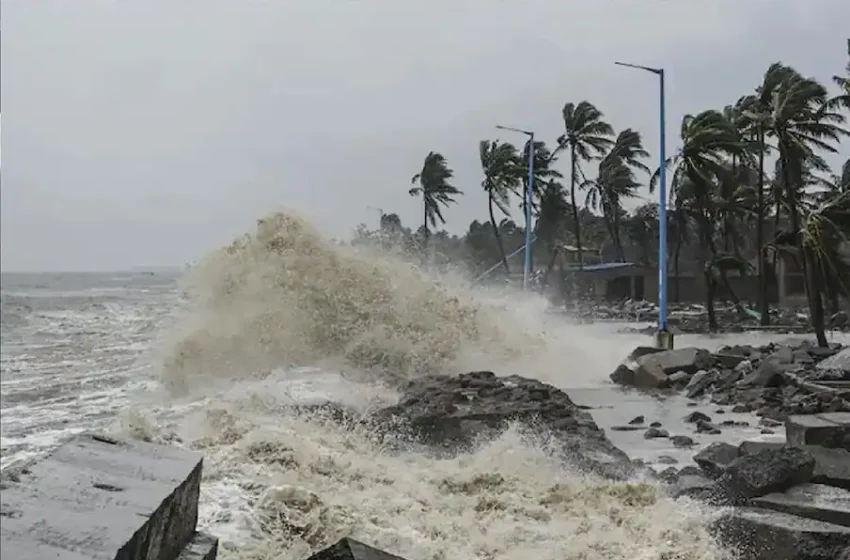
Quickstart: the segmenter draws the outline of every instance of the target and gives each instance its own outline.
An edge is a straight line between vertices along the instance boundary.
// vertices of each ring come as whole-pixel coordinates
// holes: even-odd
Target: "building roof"
[[[581,270],[587,272],[603,271],[628,268],[634,267],[636,263],[626,262],[612,262],[608,263],[590,264],[585,264]],[[575,270],[579,269],[578,265],[572,265],[567,267],[568,269]]]

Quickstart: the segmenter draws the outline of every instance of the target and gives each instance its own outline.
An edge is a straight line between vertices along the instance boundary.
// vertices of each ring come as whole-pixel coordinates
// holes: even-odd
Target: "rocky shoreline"
[[[499,377],[491,372],[473,372],[456,376],[427,376],[407,383],[399,404],[377,411],[363,420],[378,432],[402,432],[425,452],[454,453],[500,433],[512,422],[519,422],[559,444],[565,464],[607,480],[655,480],[671,498],[695,500],[717,509],[709,528],[719,542],[738,551],[740,560],[850,560],[850,411],[846,390],[817,383],[850,376],[850,349],[836,346],[823,350],[801,342],[753,347],[726,347],[715,353],[693,347],[664,352],[640,347],[611,375],[615,382],[651,391],[683,391],[694,399],[735,405],[761,416],[765,430],[786,430],[786,442],[712,443],[692,456],[695,464],[655,471],[616,447],[584,406],[576,405],[564,391],[538,381],[517,376]],[[350,539],[346,539],[313,556],[312,560],[351,558],[399,559]],[[670,435],[660,423],[646,424],[645,417],[637,417],[626,426],[611,429],[643,431],[646,438],[668,438],[674,447],[693,449],[697,445],[689,434]],[[713,433],[726,424],[694,410],[684,421],[697,433]]]
[[[714,309],[718,327],[714,332],[719,333],[735,333],[751,331],[765,331],[795,334],[807,333],[811,331],[810,320],[806,309],[772,307],[769,316],[769,325],[762,327],[759,313],[750,307],[722,304],[717,304]],[[627,300],[616,303],[604,303],[588,300],[577,304],[575,308],[564,309],[571,315],[583,322],[655,323],[658,315],[658,305],[644,300]],[[702,304],[681,304],[673,303],[668,306],[668,329],[675,334],[710,334],[707,309]],[[826,323],[830,330],[838,332],[847,332],[850,328],[850,322],[846,312],[840,312],[827,318]],[[657,328],[653,325],[647,326],[621,327],[620,332],[626,333],[653,334]]]

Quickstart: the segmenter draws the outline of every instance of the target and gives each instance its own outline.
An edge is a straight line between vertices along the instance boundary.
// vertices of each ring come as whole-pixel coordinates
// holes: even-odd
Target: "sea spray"
[[[216,252],[190,271],[183,284],[188,297],[188,312],[171,337],[161,379],[167,385],[185,393],[124,421],[124,430],[153,441],[178,441],[205,454],[200,526],[222,538],[221,558],[237,560],[300,560],[347,534],[411,560],[518,560],[531,557],[543,560],[724,560],[728,555],[714,544],[705,528],[705,514],[696,505],[669,499],[657,486],[643,482],[617,483],[591,478],[564,468],[556,442],[542,441],[517,424],[495,439],[453,457],[439,457],[378,436],[358,422],[345,424],[312,408],[292,408],[303,396],[305,379],[313,392],[356,411],[368,409],[373,400],[391,401],[393,384],[417,374],[487,368],[574,386],[598,382],[636,341],[614,336],[606,329],[572,325],[558,317],[546,316],[542,299],[513,292],[474,289],[460,281],[440,279],[397,257],[334,245],[297,217],[278,213],[260,221],[255,232]],[[372,372],[371,382],[335,377],[334,371]],[[326,371],[293,367],[330,364]],[[370,389],[352,390],[352,382]]]
[[[294,216],[278,213],[259,220],[256,231],[217,251],[190,270],[183,282],[192,310],[180,326],[163,368],[163,380],[177,391],[185,391],[194,375],[240,375],[250,371],[312,364],[335,359],[340,366],[376,372],[383,377],[403,379],[413,375],[454,371],[464,353],[486,353],[492,361],[542,348],[543,337],[534,338],[506,323],[497,308],[484,306],[465,294],[460,286],[437,281],[418,268],[396,257],[337,245],[321,237],[309,224]]]

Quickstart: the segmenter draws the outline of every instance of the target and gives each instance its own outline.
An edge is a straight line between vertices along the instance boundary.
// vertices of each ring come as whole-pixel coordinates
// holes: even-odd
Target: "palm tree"
[[[510,273],[509,267],[504,246],[494,212],[494,206],[498,208],[505,216],[509,216],[509,198],[511,194],[516,192],[522,181],[517,170],[522,167],[517,150],[511,143],[501,143],[497,140],[492,142],[484,140],[479,143],[479,156],[484,175],[482,186],[487,193],[490,222],[499,249],[500,255],[506,274]]]
[[[551,271],[555,264],[560,251],[559,244],[563,243],[565,235],[565,218],[569,210],[569,205],[565,198],[565,191],[563,185],[554,180],[548,182],[541,193],[536,226],[536,233],[540,240],[550,250],[550,261],[542,277],[541,284],[545,286]]]
[[[649,174],[649,168],[640,160],[649,157],[649,153],[643,148],[640,134],[632,129],[625,129],[617,137],[611,148],[599,162],[597,179],[583,182],[582,186],[587,192],[585,204],[589,207],[600,211],[615,247],[619,260],[624,261],[625,257],[620,235],[620,218],[623,212],[622,203],[624,199],[634,197],[640,185],[636,178],[635,169]]]
[[[718,255],[714,241],[716,210],[715,200],[727,158],[733,154],[740,155],[743,148],[737,132],[728,120],[719,111],[709,110],[695,116],[687,115],[683,118],[681,129],[682,146],[675,155],[668,159],[666,165],[673,168],[670,187],[674,197],[683,199],[692,210],[698,230],[699,252],[698,259],[704,276],[709,317],[709,328],[717,329],[713,306],[715,279],[711,263]],[[657,170],[650,182],[650,192],[654,191],[658,178]]]
[[[613,144],[611,137],[614,133],[612,126],[604,121],[602,112],[588,101],[583,101],[576,105],[570,102],[564,105],[562,112],[565,129],[565,134],[558,138],[558,150],[569,150],[571,161],[570,184],[570,192],[579,268],[583,268],[583,260],[581,238],[581,229],[576,200],[576,187],[579,183],[579,159],[586,161],[599,157]]]
[[[847,39],[847,45],[848,61],[845,68],[845,76],[834,76],[833,81],[840,89],[839,95],[830,101],[835,105],[841,106],[850,111],[850,39]]]
[[[777,141],[785,208],[791,221],[791,232],[796,236],[802,235],[800,213],[801,198],[807,175],[812,170],[822,170],[828,168],[823,160],[814,150],[836,153],[838,149],[833,145],[849,132],[840,126],[846,118],[834,110],[834,105],[830,103],[826,88],[816,80],[791,70],[777,89],[770,131]],[[820,276],[817,269],[817,249],[802,239],[797,240],[804,273],[804,283],[809,302],[811,320],[815,330],[822,329],[823,319],[823,303],[821,297]],[[826,338],[818,335],[818,345],[827,346]]]
[[[549,150],[544,141],[534,141],[534,171],[532,201],[532,214],[535,209],[534,199],[540,199],[551,181],[561,178],[561,173],[553,167],[557,159],[558,152]],[[520,208],[525,212],[528,184],[528,157],[531,144],[527,141],[524,145],[519,163],[515,168],[515,173],[519,176],[522,186]]]
[[[421,196],[423,201],[423,214],[424,218],[423,225],[426,242],[430,233],[428,225],[436,227],[438,219],[442,224],[446,224],[440,207],[446,207],[451,203],[456,203],[455,196],[464,194],[450,183],[454,173],[448,166],[445,158],[441,153],[430,152],[426,157],[421,171],[412,177],[411,182],[415,186],[408,191],[411,196]]]

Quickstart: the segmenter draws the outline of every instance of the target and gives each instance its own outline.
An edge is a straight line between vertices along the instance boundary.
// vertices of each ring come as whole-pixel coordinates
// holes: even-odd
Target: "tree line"
[[[837,169],[830,168],[823,156],[839,153],[841,141],[850,135],[846,125],[850,102],[850,59],[844,72],[827,85],[779,62],[770,65],[752,90],[724,108],[707,110],[681,119],[680,146],[668,160],[668,260],[674,280],[679,277],[679,265],[684,256],[697,260],[712,327],[717,328],[712,302],[721,288],[730,293],[729,272],[759,276],[759,308],[762,324],[770,324],[768,288],[774,277],[770,255],[787,254],[801,266],[811,319],[821,344],[827,344],[823,329],[826,305],[836,312],[841,297],[847,297],[850,272],[846,251],[850,234],[850,157]],[[533,149],[533,210],[536,253],[553,255],[556,246],[575,245],[579,270],[583,265],[583,247],[606,245],[613,261],[635,258],[648,264],[657,260],[658,219],[657,204],[647,203],[627,212],[623,203],[637,197],[642,186],[657,195],[659,168],[651,164],[640,133],[630,128],[616,131],[592,102],[566,103],[561,112],[564,130],[551,147],[541,140],[519,146],[497,140],[481,140],[478,147],[483,189],[488,195],[488,223],[473,222],[463,239],[435,230],[446,222],[445,212],[463,193],[453,182],[453,171],[442,153],[430,152],[413,178],[409,194],[422,200],[422,224],[415,233],[405,229],[395,214],[381,215],[382,234],[406,239],[412,248],[430,247],[446,259],[465,259],[475,271],[499,261],[505,273],[511,273],[508,251],[521,245],[523,228],[510,220],[515,201],[524,211],[529,151]],[[563,157],[568,160],[568,176],[564,176],[555,166]],[[361,227],[360,238],[370,234]]]

